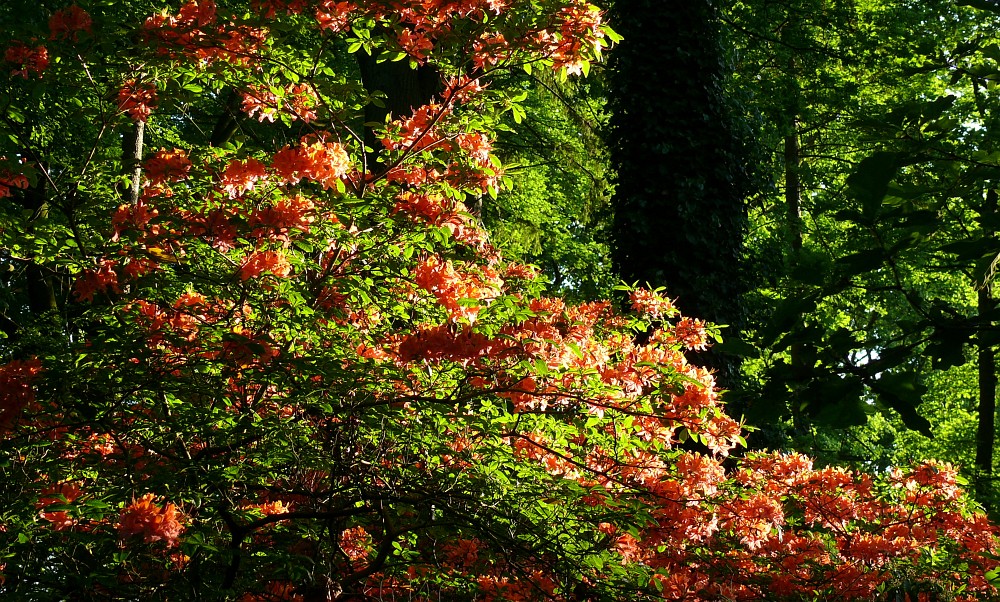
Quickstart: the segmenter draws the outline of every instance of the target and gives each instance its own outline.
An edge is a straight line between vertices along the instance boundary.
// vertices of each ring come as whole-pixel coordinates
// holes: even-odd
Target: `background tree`
[[[790,144],[787,96],[758,95],[770,127],[776,178],[783,195],[762,198],[753,242],[773,257],[785,257],[772,286],[760,289],[759,304],[775,300],[773,320],[757,333],[766,351],[763,395],[751,410],[751,422],[769,422],[783,414],[799,427],[800,445],[816,445],[809,424],[841,428],[867,423],[871,414],[882,411],[925,435],[957,435],[953,421],[932,424],[924,414],[943,417],[932,401],[967,389],[961,381],[942,381],[933,371],[973,362],[979,366],[976,409],[980,427],[977,443],[952,441],[935,449],[979,449],[976,459],[961,453],[949,456],[988,478],[992,468],[995,362],[992,355],[992,208],[994,168],[988,138],[992,97],[987,88],[990,37],[979,33],[986,13],[930,2],[915,10],[891,1],[851,5],[742,3],[734,5],[731,23],[746,39],[742,80],[760,90],[796,90],[795,144]],[[876,437],[861,433],[859,439],[882,442],[881,450],[844,447],[845,454],[870,459],[883,453],[912,454],[913,437],[901,448],[893,448],[890,430]],[[992,494],[980,486],[980,500],[988,503]],[[977,340],[975,358],[962,350]],[[935,394],[924,395],[933,382]],[[936,445],[920,443],[922,451]]]
[[[625,40],[611,57],[609,87],[612,164],[617,175],[614,201],[614,260],[618,274],[626,281],[666,287],[682,307],[697,307],[701,315],[712,322],[729,325],[736,334],[743,328],[745,311],[741,299],[748,286],[743,261],[743,238],[746,225],[745,199],[749,182],[743,135],[747,132],[725,96],[728,71],[715,5],[707,1],[668,3],[639,0],[621,0],[614,3],[612,18]],[[714,368],[724,386],[732,389],[739,380],[739,357],[709,353],[699,359]]]
[[[515,75],[509,85],[524,89],[523,113],[507,114],[506,128],[499,132],[496,148],[509,176],[510,189],[500,193],[497,199],[483,199],[482,218],[493,239],[508,257],[538,265],[545,276],[551,279],[553,290],[568,299],[593,300],[611,297],[619,279],[613,274],[610,245],[612,213],[609,156],[603,137],[608,119],[604,86],[604,70],[597,65],[586,79],[563,79],[534,69],[530,75]]]

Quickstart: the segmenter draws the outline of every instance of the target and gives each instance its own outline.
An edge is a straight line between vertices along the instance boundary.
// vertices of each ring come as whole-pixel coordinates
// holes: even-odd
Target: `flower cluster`
[[[142,83],[134,79],[126,82],[118,94],[118,107],[119,111],[126,113],[135,121],[146,121],[157,105],[157,91],[155,85]]]
[[[297,146],[285,146],[275,154],[272,163],[272,168],[277,176],[285,183],[296,184],[303,178],[312,180],[323,185],[324,188],[336,188],[338,184],[351,168],[350,158],[344,146],[340,143],[327,141],[324,136],[305,136]]]
[[[227,14],[211,0],[196,0],[146,20],[139,55],[58,62],[68,81],[86,81],[85,66],[132,74],[118,95],[119,111],[140,122],[157,110],[156,139],[168,147],[146,151],[139,197],[114,209],[115,185],[121,174],[119,140],[99,135],[87,167],[51,165],[69,190],[94,191],[95,205],[75,216],[94,232],[54,251],[59,284],[76,272],[60,338],[11,340],[10,356],[44,355],[0,365],[0,422],[12,486],[26,492],[24,507],[5,509],[0,537],[5,564],[32,576],[29,595],[63,596],[63,576],[87,566],[95,599],[180,599],[223,591],[234,600],[390,599],[565,600],[870,599],[912,576],[956,596],[997,596],[998,530],[968,504],[953,467],[931,463],[874,476],[814,464],[800,454],[729,454],[742,443],[740,423],[728,415],[712,372],[690,363],[707,344],[711,326],[680,314],[663,291],[631,290],[631,312],[610,301],[574,304],[546,296],[537,269],[506,261],[461,201],[502,185],[490,128],[513,95],[486,86],[490,70],[517,60],[546,62],[565,72],[583,71],[605,44],[601,11],[579,0],[377,0],[253,0],[247,14]],[[364,84],[330,58],[332,48],[374,50],[464,76],[446,79],[444,92],[415,102],[413,112],[360,132]],[[51,36],[53,50],[119,27],[106,10],[98,19],[71,5],[38,22],[37,39]],[[222,130],[242,103],[241,135],[212,147],[181,112],[215,108]],[[4,58],[28,79],[45,71],[42,49],[23,44]],[[3,161],[0,196],[30,185],[20,163]],[[0,229],[5,248],[35,249],[40,238]],[[43,545],[43,556],[21,554],[26,543]]]
[[[75,483],[67,482],[44,489],[36,505],[39,510],[39,516],[50,523],[51,527],[57,531],[72,528],[78,521],[65,510],[55,510],[50,508],[55,505],[70,504],[82,495],[81,488]]]
[[[247,256],[247,257],[239,269],[239,276],[241,280],[246,280],[257,277],[265,273],[269,273],[282,278],[287,277],[291,272],[291,266],[288,262],[284,254],[279,251],[263,250],[265,251],[256,251]]]
[[[54,40],[68,38],[74,41],[78,40],[80,32],[88,33],[91,32],[92,24],[92,20],[89,14],[84,10],[75,4],[65,8],[55,11],[49,19],[50,39]]]
[[[123,508],[120,514],[118,532],[124,538],[139,536],[146,543],[164,542],[167,547],[173,547],[177,544],[184,527],[181,523],[182,517],[174,504],[170,503],[161,506],[154,503],[154,494],[147,494]]]
[[[156,185],[183,180],[187,177],[192,167],[192,162],[188,159],[186,151],[175,148],[171,150],[161,149],[144,163],[144,170],[151,184]]]
[[[312,87],[306,84],[290,84],[285,87],[281,98],[269,88],[264,86],[253,86],[242,93],[242,109],[248,116],[255,117],[261,122],[266,121],[273,122],[280,112],[294,120],[299,119],[308,124],[317,119],[316,107],[318,100]]]
[[[121,293],[118,274],[115,268],[119,264],[114,260],[102,259],[95,268],[84,269],[74,283],[73,291],[75,296],[82,301],[92,301],[97,294],[110,292]]]
[[[4,61],[12,64],[11,76],[20,76],[27,80],[31,75],[41,76],[42,72],[48,68],[49,62],[48,50],[43,46],[30,47],[19,41],[16,41],[4,51]]]
[[[19,416],[22,410],[36,400],[33,385],[42,372],[41,362],[36,357],[28,360],[16,360],[0,365],[0,432],[10,429]]]
[[[146,19],[143,28],[144,41],[159,49],[160,53],[171,58],[185,57],[205,66],[219,60],[242,66],[248,65],[254,61],[267,36],[266,31],[246,24],[219,23],[216,3],[212,0],[190,0],[181,6],[175,16],[165,10]]]
[[[436,257],[430,257],[414,268],[414,281],[420,287],[434,295],[437,300],[449,313],[451,319],[455,321],[466,320],[473,323],[481,308],[479,302],[488,300],[497,295],[502,282],[497,274],[493,273],[487,268],[483,268],[482,278],[471,273],[461,273],[450,260],[443,261]]]
[[[539,39],[542,45],[550,55],[553,61],[553,67],[558,70],[563,69],[570,74],[581,74],[584,66],[582,57],[587,55],[585,49],[599,56],[602,48],[606,45],[601,27],[602,19],[600,9],[582,0],[578,0],[572,5],[561,9],[559,16],[559,35],[547,31],[540,34]]]
[[[26,175],[13,172],[0,166],[0,198],[8,197],[12,196],[11,188],[27,189],[30,183]],[[4,161],[4,157],[0,157],[0,162]]]

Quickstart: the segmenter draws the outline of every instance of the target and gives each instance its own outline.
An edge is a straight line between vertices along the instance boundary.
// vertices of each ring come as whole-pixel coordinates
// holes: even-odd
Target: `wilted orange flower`
[[[154,498],[153,494],[147,494],[133,502],[121,511],[118,530],[120,535],[124,538],[135,536],[141,536],[146,543],[165,542],[168,547],[172,547],[178,543],[179,534],[185,529],[180,521],[182,517],[173,503],[167,503],[163,508],[153,502]]]

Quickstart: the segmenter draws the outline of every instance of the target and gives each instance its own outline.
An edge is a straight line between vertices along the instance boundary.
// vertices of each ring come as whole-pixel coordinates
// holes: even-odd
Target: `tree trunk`
[[[737,133],[736,116],[723,91],[728,72],[723,53],[716,10],[709,0],[669,3],[658,0],[617,0],[610,20],[625,38],[609,59],[611,128],[609,146],[618,176],[614,201],[613,257],[617,273],[627,282],[654,287],[663,286],[684,313],[729,326],[730,337],[740,332],[745,314],[741,299],[747,287],[743,256],[743,237],[746,223],[745,194],[749,184],[744,142]],[[727,389],[740,388],[740,358],[711,351],[691,356],[692,361],[714,369],[719,385]]]
[[[801,185],[799,177],[800,151],[796,116],[791,117],[791,132],[784,137],[784,156],[785,198],[788,223],[789,239],[793,255],[797,255],[802,248],[803,242],[801,207]]]
[[[141,121],[136,121],[132,130],[124,135],[122,141],[122,147],[123,165],[131,177],[130,185],[127,195],[128,202],[132,205],[136,205],[140,197],[142,173],[142,165],[144,138],[144,129],[145,123]]]
[[[368,93],[382,92],[386,97],[382,99],[383,107],[370,102],[365,108],[365,123],[384,123],[387,117],[397,119],[411,115],[413,110],[429,103],[442,89],[440,74],[435,68],[425,64],[413,69],[407,60],[378,63],[375,57],[361,52],[356,54],[363,85]],[[375,138],[373,128],[365,127],[364,144],[375,150],[369,159],[373,160],[378,154],[378,142]],[[372,171],[371,164],[367,170]]]
[[[978,313],[981,319],[979,326],[977,358],[979,398],[978,405],[978,421],[975,463],[978,474],[976,485],[977,498],[987,511],[991,513],[993,505],[993,478],[994,450],[996,434],[996,395],[997,383],[995,351],[988,338],[992,338],[990,316],[996,304],[992,294],[992,283],[987,275],[978,292]],[[996,189],[989,189],[985,196],[983,215],[991,215],[997,212],[998,197]]]

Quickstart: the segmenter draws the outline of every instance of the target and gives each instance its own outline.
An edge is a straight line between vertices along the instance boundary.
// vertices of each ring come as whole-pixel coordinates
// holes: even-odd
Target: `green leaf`
[[[867,423],[869,406],[863,399],[864,387],[860,378],[854,375],[839,376],[834,374],[814,381],[806,388],[802,396],[802,402],[816,422],[835,428],[863,425]]]
[[[851,195],[861,203],[862,213],[865,217],[871,218],[878,215],[883,199],[888,191],[889,183],[893,180],[901,165],[901,154],[892,152],[877,152],[861,161],[854,171],[847,179],[848,188]]]
[[[976,238],[953,242],[940,247],[940,251],[946,253],[955,255],[958,260],[964,262],[976,260],[985,256],[991,252],[995,252],[995,243],[989,239],[983,238]]]
[[[835,263],[841,267],[845,276],[854,276],[873,271],[882,267],[888,258],[884,250],[880,249],[867,249],[836,259]]]
[[[733,338],[727,338],[724,342],[716,343],[712,348],[719,352],[746,358],[759,358],[761,353],[759,349],[751,343],[744,340]]]
[[[972,332],[954,327],[938,326],[932,336],[932,343],[925,348],[924,353],[932,358],[932,366],[938,370],[944,370],[965,363],[964,347],[969,341]]]
[[[817,295],[812,294],[801,296],[793,296],[782,301],[775,310],[768,322],[761,332],[761,340],[763,344],[768,345],[774,343],[777,338],[784,333],[788,332],[801,321],[802,316],[815,310],[817,301]]]

